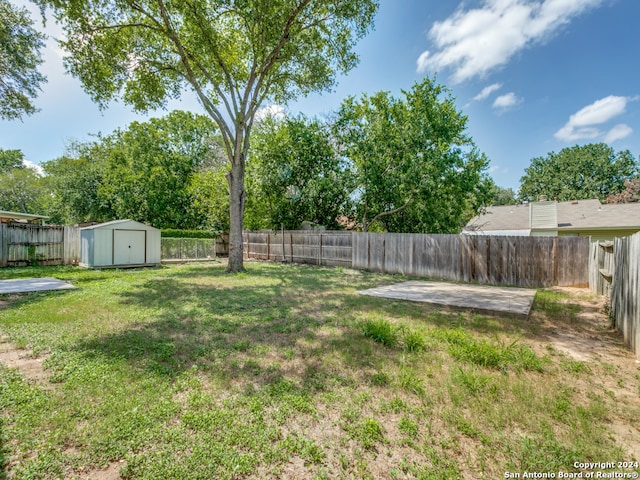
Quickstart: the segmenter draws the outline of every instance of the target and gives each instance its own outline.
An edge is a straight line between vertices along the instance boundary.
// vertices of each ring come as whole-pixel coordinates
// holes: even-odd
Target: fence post
[[[295,262],[294,261],[293,248],[293,233],[290,233],[290,249],[291,263]]]
[[[270,258],[270,246],[271,234],[270,231],[267,235],[267,259],[269,262]]]
[[[8,226],[4,224],[0,224],[0,267],[6,267],[8,264]]]

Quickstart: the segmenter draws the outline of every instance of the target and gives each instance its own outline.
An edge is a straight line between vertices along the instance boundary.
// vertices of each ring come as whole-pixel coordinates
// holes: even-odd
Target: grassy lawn
[[[573,359],[541,340],[549,329],[573,328],[577,311],[562,294],[539,291],[531,320],[447,311],[434,306],[357,295],[356,290],[397,282],[398,277],[339,269],[248,263],[246,273],[228,277],[220,264],[175,265],[152,269],[92,271],[69,267],[1,269],[0,278],[52,276],[73,282],[78,290],[4,297],[0,318],[0,336],[29,356],[43,358],[44,379],[29,378],[18,369],[0,367],[0,478],[104,478],[107,470],[127,479],[350,478],[395,479],[504,478],[504,472],[572,472],[574,462],[628,461],[640,455],[615,436],[612,424],[636,424],[640,414],[640,369],[624,369],[603,361],[586,362]]]

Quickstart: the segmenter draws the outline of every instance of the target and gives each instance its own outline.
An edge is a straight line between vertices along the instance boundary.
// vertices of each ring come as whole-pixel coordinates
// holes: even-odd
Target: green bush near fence
[[[171,229],[161,229],[161,237],[168,238],[202,238],[211,239],[215,238],[219,235],[211,231],[203,230],[193,230]]]

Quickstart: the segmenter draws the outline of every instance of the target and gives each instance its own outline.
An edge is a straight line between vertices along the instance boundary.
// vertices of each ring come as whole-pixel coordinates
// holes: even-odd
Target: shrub
[[[219,235],[211,231],[205,230],[192,230],[170,229],[161,229],[161,237],[170,238],[203,238],[210,239],[215,238]]]

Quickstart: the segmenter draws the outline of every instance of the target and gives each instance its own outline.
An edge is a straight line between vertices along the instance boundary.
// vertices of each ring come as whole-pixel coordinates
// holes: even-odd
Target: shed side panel
[[[113,245],[112,241],[113,231],[112,229],[99,229],[94,229],[94,236],[93,247],[94,251],[93,266],[109,266],[113,264]]]
[[[161,260],[161,234],[160,230],[155,229],[151,230],[147,230],[147,240],[146,262],[150,264],[160,264]]]
[[[94,265],[93,261],[94,253],[94,247],[93,242],[94,234],[93,230],[81,230],[80,234],[81,238],[81,257],[80,264],[84,266],[92,267]]]

